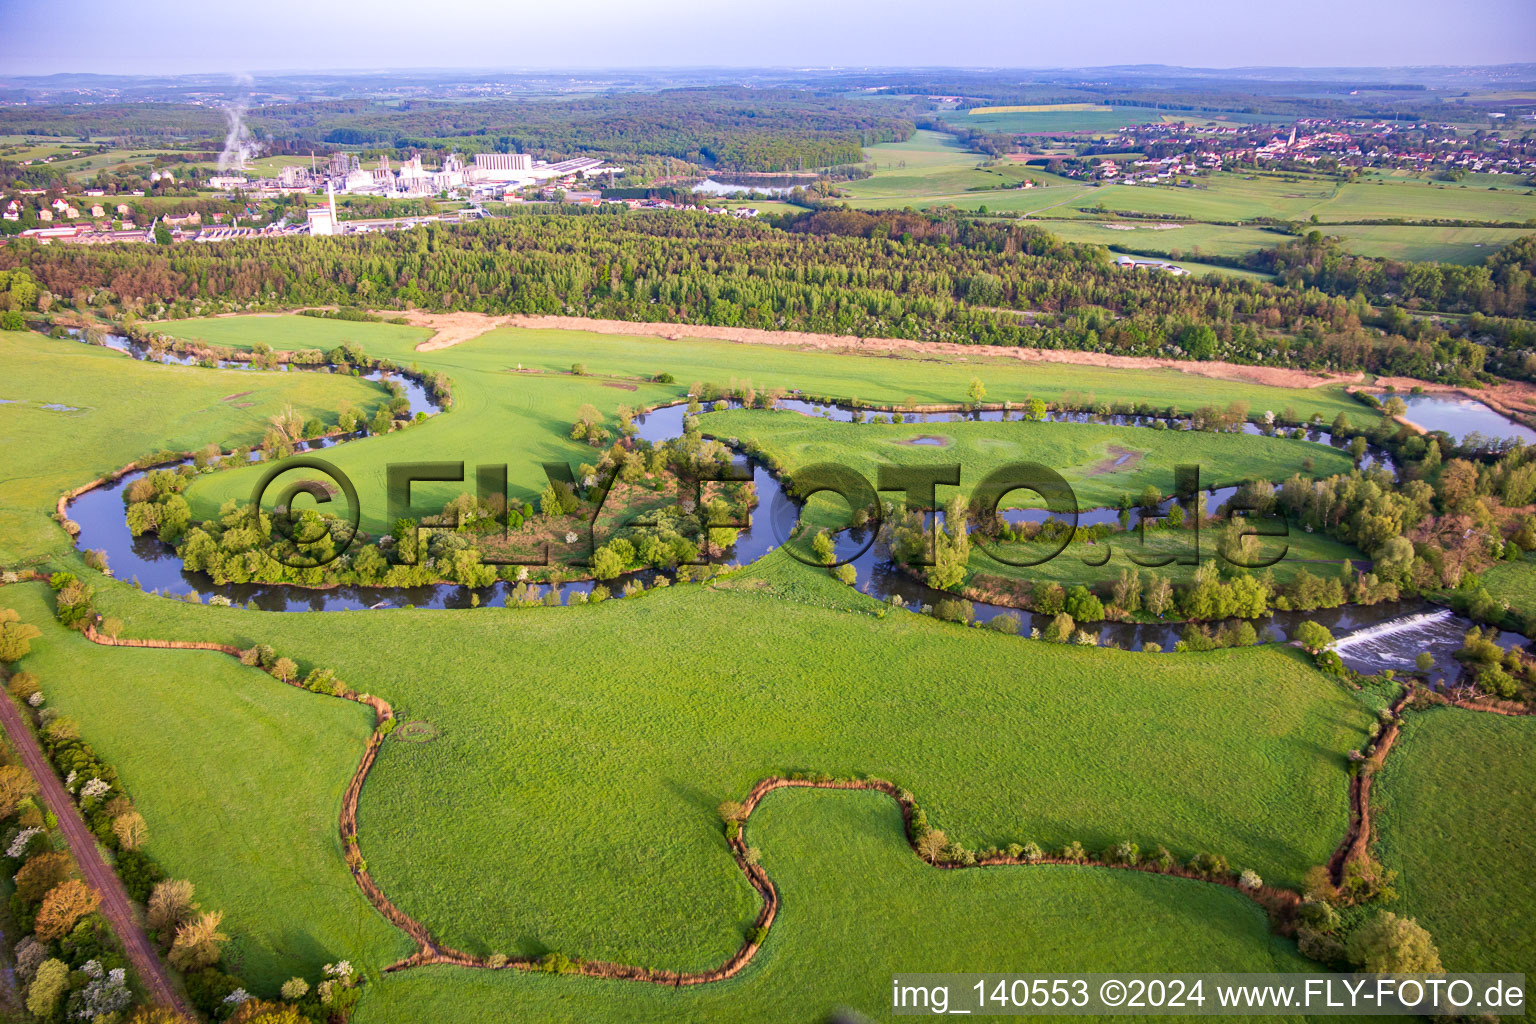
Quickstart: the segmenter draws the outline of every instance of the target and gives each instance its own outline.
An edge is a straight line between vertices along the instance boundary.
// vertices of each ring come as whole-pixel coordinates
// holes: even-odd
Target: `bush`
[[[1219,855],[1206,852],[1202,852],[1194,856],[1188,864],[1189,869],[1204,878],[1212,879],[1229,874],[1229,868],[1226,859]]]
[[[1319,623],[1309,620],[1299,624],[1291,637],[1310,652],[1316,654],[1329,646],[1334,642],[1334,638],[1329,630]]]
[[[1329,903],[1318,900],[1308,899],[1299,904],[1296,913],[1297,921],[1302,925],[1319,933],[1330,933],[1337,930],[1341,922],[1339,914]]]
[[[1069,863],[1084,863],[1089,859],[1087,852],[1079,841],[1074,841],[1060,848],[1057,854],[1058,858]]]
[[[1136,843],[1129,841],[1122,841],[1112,846],[1105,851],[1103,857],[1106,863],[1111,864],[1134,866],[1139,862],[1139,848]]]
[[[1367,973],[1441,973],[1443,969],[1438,952],[1429,933],[1412,918],[1402,918],[1388,911],[1380,911],[1349,935],[1346,950],[1350,961]]]
[[[1021,619],[1016,613],[1000,613],[985,623],[986,628],[995,631],[1008,634],[1018,634],[1021,628]]]
[[[1347,964],[1348,958],[1344,944],[1334,936],[1320,932],[1309,927],[1300,927],[1297,932],[1298,949],[1301,954],[1317,962],[1333,968],[1342,968]]]

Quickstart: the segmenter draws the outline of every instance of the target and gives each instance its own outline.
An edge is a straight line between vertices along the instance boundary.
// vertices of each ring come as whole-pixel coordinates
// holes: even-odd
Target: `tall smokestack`
[[[327,190],[330,218],[333,232],[339,233],[339,226],[334,199],[334,193],[332,184],[328,179],[327,184]]]

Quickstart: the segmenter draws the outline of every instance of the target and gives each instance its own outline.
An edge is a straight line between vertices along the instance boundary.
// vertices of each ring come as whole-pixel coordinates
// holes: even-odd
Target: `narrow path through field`
[[[122,883],[101,858],[94,836],[83,821],[73,800],[64,788],[17,708],[9,697],[0,697],[0,721],[26,767],[38,781],[43,798],[55,814],[85,881],[101,895],[100,911],[115,931],[135,972],[155,1003],[191,1018],[192,1012],[172,987],[154,948],[138,923]]]

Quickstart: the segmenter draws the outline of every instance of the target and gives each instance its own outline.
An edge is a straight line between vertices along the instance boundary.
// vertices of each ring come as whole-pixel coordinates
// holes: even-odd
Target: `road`
[[[93,836],[82,818],[74,801],[65,790],[19,710],[8,696],[0,694],[0,722],[23,763],[38,781],[43,799],[56,816],[84,879],[101,897],[100,911],[114,929],[136,974],[152,999],[159,1005],[175,1009],[190,1020],[194,1019],[190,1010],[171,985],[153,946],[137,922],[130,902],[120,880],[102,859]]]

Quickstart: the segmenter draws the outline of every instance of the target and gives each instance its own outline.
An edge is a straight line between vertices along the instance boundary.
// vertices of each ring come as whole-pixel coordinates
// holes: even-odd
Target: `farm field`
[[[1274,176],[1256,176],[1223,172],[1197,180],[1194,188],[1157,185],[1108,185],[1096,188],[1064,205],[1061,213],[1099,209],[1227,222],[1269,217],[1304,221],[1315,215],[1322,225],[1355,221],[1399,218],[1405,220],[1451,219],[1524,223],[1536,218],[1536,197],[1510,189],[1473,188],[1438,182],[1371,180],[1346,184],[1315,178],[1288,180]]]
[[[18,667],[38,675],[50,705],[74,719],[104,760],[116,766],[135,805],[152,825],[146,850],[172,877],[193,879],[202,906],[224,911],[232,960],[248,982],[273,991],[295,973],[317,978],[324,963],[348,957],[377,968],[411,952],[411,943],[370,906],[346,870],[337,824],[341,797],[373,725],[373,713],[364,706],[298,691],[216,652],[112,649],[98,646],[54,623],[46,586],[31,583],[0,590],[0,607],[12,607],[45,632]]]
[[[868,146],[865,153],[876,168],[871,178],[847,182],[838,187],[850,197],[851,206],[872,209],[951,205],[971,211],[985,204],[989,210],[1036,209],[1071,198],[1089,188],[1039,169],[1001,163],[983,168],[984,156],[965,150],[951,135],[932,131],[917,131],[909,141]],[[968,192],[972,188],[1017,183],[1028,178],[1036,181],[1036,189]]]
[[[771,794],[752,818],[750,834],[783,898],[783,909],[763,949],[740,976],[717,984],[681,989],[590,979],[440,968],[390,975],[369,990],[356,1018],[358,1024],[424,1024],[451,1019],[469,1024],[504,1020],[513,1006],[521,1019],[548,1022],[705,1022],[725,1019],[770,1024],[817,1024],[839,1009],[859,1013],[862,1019],[887,1019],[890,977],[920,962],[937,971],[987,970],[1076,971],[1111,962],[1130,970],[1184,970],[1287,971],[1307,969],[1289,943],[1270,934],[1260,911],[1230,889],[1132,872],[1055,867],[946,872],[923,866],[900,838],[901,817],[889,799],[865,793],[788,790]],[[848,957],[856,957],[861,969],[847,971]]]
[[[1408,713],[1402,734],[1377,777],[1374,788],[1378,855],[1386,866],[1400,871],[1401,913],[1414,916],[1434,934],[1447,971],[1529,971],[1536,958],[1536,880],[1530,870],[1530,799],[1536,788],[1536,721],[1451,708]]]
[[[1197,377],[1172,370],[1145,372],[1052,364],[1026,365],[1014,360],[983,357],[962,362],[851,356],[778,347],[503,328],[449,348],[417,353],[413,346],[426,332],[400,327],[302,317],[233,317],[174,322],[165,326],[175,336],[240,347],[262,340],[278,348],[329,347],[352,339],[374,354],[447,374],[455,384],[455,406],[447,415],[394,435],[351,443],[330,456],[358,485],[366,531],[385,531],[384,462],[470,460],[489,446],[498,461],[507,461],[512,497],[531,501],[544,486],[541,462],[562,461],[575,465],[592,460],[592,449],[567,437],[581,405],[589,403],[606,413],[624,404],[638,409],[681,399],[693,380],[726,385],[747,378],[757,387],[801,388],[807,393],[893,404],[963,402],[972,377],[985,381],[989,399],[1059,398],[1069,393],[1091,402],[1154,398],[1185,410],[1243,399],[1253,408],[1296,409],[1303,418],[1319,412],[1329,422],[1339,411],[1366,423],[1370,412],[1336,388],[1284,389]],[[227,498],[248,496],[260,469],[252,467],[203,476],[186,493],[197,515],[211,515]],[[441,483],[413,488],[423,507],[440,506],[467,486]],[[664,371],[674,374],[677,384],[659,385],[640,382]],[[585,377],[568,373],[574,362],[584,363]]]
[[[319,374],[214,370],[143,363],[108,349],[21,332],[0,332],[0,358],[7,368],[0,390],[0,445],[6,451],[8,468],[0,487],[0,562],[9,565],[39,554],[69,551],[68,538],[50,518],[59,494],[162,449],[188,450],[216,442],[227,447],[260,442],[270,417],[290,403],[303,416],[317,416],[332,426],[341,401],[372,410],[386,395],[373,383]]]
[[[1201,255],[1240,258],[1261,248],[1271,248],[1291,240],[1289,235],[1257,227],[1173,222],[1148,222],[1133,220],[1091,220],[1080,218],[1038,218],[1031,222],[1067,241],[1115,246],[1145,254],[1169,256],[1175,253],[1196,261]]]
[[[1289,648],[1268,648],[1163,658],[1033,643],[902,614],[877,617],[874,601],[781,554],[707,587],[686,586],[584,608],[261,615],[150,598],[120,584],[104,588],[97,605],[127,621],[126,634],[250,641],[256,633],[307,668],[320,663],[393,703],[403,719],[428,721],[439,737],[426,744],[387,744],[362,794],[359,845],[382,889],[445,940],[475,952],[567,953],[679,968],[709,967],[737,947],[756,898],[726,853],[714,809],[767,775],[797,769],[888,777],[915,792],[937,828],[978,846],[1031,839],[1050,846],[1077,839],[1092,849],[1131,835],[1147,849],[1161,841],[1182,857],[1211,848],[1273,880],[1293,883],[1336,844],[1345,822],[1344,754],[1364,737],[1368,711]],[[1212,772],[1224,777],[1219,789],[1186,783]],[[720,671],[720,651],[741,654],[733,671]]]
[[[1430,226],[1331,225],[1324,229],[1325,234],[1340,236],[1346,250],[1362,255],[1401,260],[1431,261],[1468,265],[1480,263],[1498,249],[1532,233],[1536,228],[1437,227]]]
[[[1205,255],[1240,259],[1257,250],[1276,247],[1293,239],[1288,235],[1258,227],[1171,221],[1158,223],[1132,220],[1045,219],[1039,217],[1040,226],[1065,240],[1112,246],[1142,254],[1170,257],[1198,273],[1204,270],[1268,277],[1248,272],[1195,262]],[[1340,238],[1346,250],[1362,255],[1401,260],[1417,260],[1465,264],[1479,263],[1496,250],[1533,232],[1524,228],[1448,227],[1405,225],[1377,225],[1333,224],[1320,227],[1326,234]]]

